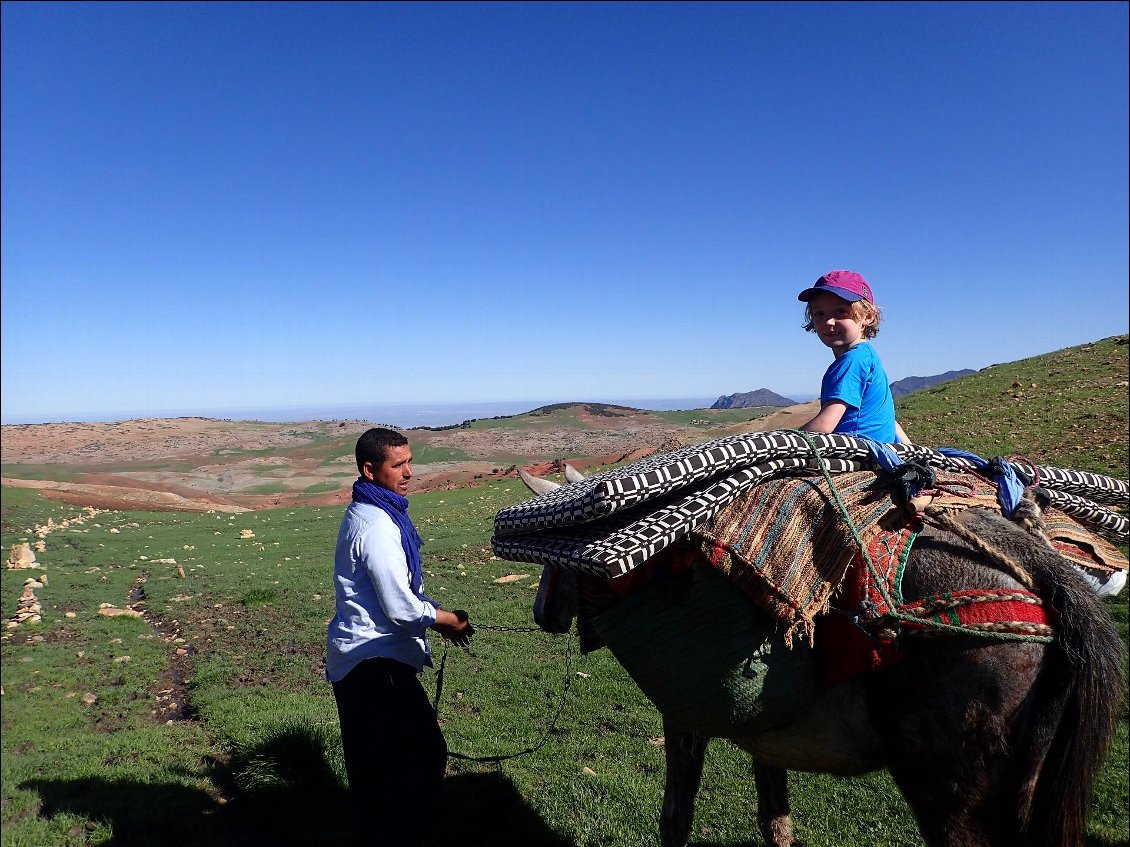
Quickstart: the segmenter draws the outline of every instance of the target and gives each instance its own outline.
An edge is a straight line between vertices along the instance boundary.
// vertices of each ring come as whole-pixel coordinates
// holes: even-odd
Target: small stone
[[[142,613],[132,609],[123,609],[110,606],[104,606],[99,608],[99,614],[105,616],[112,617],[127,616],[125,617],[142,618]]]
[[[23,569],[30,568],[35,563],[36,559],[29,542],[23,542],[12,545],[7,565],[8,569]]]

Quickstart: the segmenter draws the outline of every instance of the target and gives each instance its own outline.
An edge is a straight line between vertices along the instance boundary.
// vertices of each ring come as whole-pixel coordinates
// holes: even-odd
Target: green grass
[[[74,482],[80,474],[68,466],[45,464],[3,464],[0,468],[0,472],[5,477],[14,479],[35,480],[45,480],[61,482]]]
[[[291,472],[293,468],[288,464],[282,463],[270,465],[266,464],[260,465],[254,465],[249,469],[254,475],[269,476],[274,476],[280,474],[287,474]]]
[[[303,489],[303,493],[308,494],[315,494],[331,492],[346,487],[344,482],[336,482],[328,481],[314,484]],[[335,476],[352,478],[354,474],[335,474]]]
[[[235,515],[101,513],[74,532],[52,533],[40,559],[49,584],[38,592],[46,608],[43,625],[22,628],[3,646],[4,844],[76,844],[70,834],[78,826],[89,844],[323,843],[343,800],[340,755],[332,697],[322,675],[324,627],[332,611],[327,562],[340,509],[297,508]],[[662,749],[648,742],[662,734],[659,716],[606,650],[572,659],[569,694],[558,726],[542,749],[496,767],[453,761],[444,800],[455,819],[437,824],[437,838],[463,836],[472,844],[653,845],[663,774]],[[558,704],[571,638],[482,627],[468,652],[453,650],[448,657],[441,717],[451,750],[473,756],[515,753],[539,743]],[[482,487],[414,496],[412,508],[424,539],[427,588],[450,608],[467,607],[481,626],[529,628],[535,567],[494,559],[485,543],[495,511],[525,496],[514,483],[496,481]],[[796,773],[791,779],[797,832],[809,845],[904,845],[914,822],[884,773],[850,781]],[[753,808],[748,760],[732,747],[713,741],[697,808],[694,841],[730,845],[755,840],[752,819],[733,810]],[[185,691],[197,719],[166,725],[152,712],[169,681],[165,665],[178,643],[193,648],[191,685]],[[1108,764],[1091,830],[1114,833],[1125,827],[1125,765]],[[124,606],[139,579],[144,579],[147,606],[166,624],[174,620],[182,642],[167,640],[143,620],[98,617],[100,602]],[[18,490],[15,503],[4,489],[4,510],[27,518],[54,505]],[[26,571],[3,573],[4,608],[13,609]],[[166,817],[143,811],[158,799],[186,822],[182,833],[169,831]],[[313,829],[295,810],[313,811],[314,797],[323,827]],[[523,811],[498,834],[497,819],[509,818],[510,803]],[[529,574],[521,582],[495,583],[496,578],[516,573]],[[99,697],[91,707],[80,700],[87,691]],[[483,805],[483,788],[499,805]],[[425,674],[424,683],[434,692],[435,675]],[[260,840],[234,841],[257,830]]]
[[[755,407],[753,408],[727,409],[712,409],[657,411],[650,413],[667,422],[682,425],[715,426],[741,423],[765,416],[779,409],[772,407]]]
[[[473,461],[472,457],[464,451],[456,448],[434,447],[424,442],[412,444],[413,465],[422,465],[443,462],[456,462]]]
[[[469,426],[474,429],[496,429],[500,428],[521,430],[553,427],[558,428],[563,426],[581,429],[585,429],[585,423],[576,415],[579,409],[591,404],[560,404],[556,406],[544,407],[519,415],[497,418],[473,420]]]
[[[320,845],[343,840],[344,779],[333,698],[324,677],[324,628],[333,611],[330,560],[341,508],[298,507],[237,514],[102,512],[47,535],[35,569],[0,571],[0,600],[6,620],[15,614],[25,578],[45,574],[42,623],[5,631],[0,653],[2,776],[0,786],[0,843],[2,847]],[[606,649],[580,658],[571,637],[529,632],[537,567],[495,559],[488,544],[496,511],[528,496],[516,480],[490,480],[481,486],[412,496],[412,514],[423,537],[426,589],[448,608],[467,608],[479,628],[469,651],[452,650],[447,658],[440,716],[451,750],[473,756],[517,753],[547,740],[537,751],[494,765],[453,760],[429,824],[434,844],[456,841],[469,847],[634,847],[655,844],[664,768],[659,715]],[[995,381],[905,397],[899,412],[916,441],[995,453],[1000,433],[1023,423],[1036,428],[1023,446],[1037,461],[1104,472],[1125,436],[1125,391],[1101,435],[1070,428],[1104,409],[1104,401],[1074,402],[1069,415],[1053,393],[1041,408],[1061,423],[1050,427],[990,413],[955,418],[939,396],[977,408],[994,400],[1001,381],[1019,381],[1010,364],[989,370]],[[796,836],[809,847],[918,844],[914,822],[886,773],[851,779],[803,774],[790,775]],[[710,745],[691,840],[696,845],[760,844],[752,817],[756,806],[748,758],[723,742]],[[1127,711],[1124,703],[1118,738],[1098,781],[1087,847],[1107,847],[1128,841]],[[0,543],[36,542],[35,526],[84,515],[30,489],[2,489]],[[1095,346],[1109,360],[1095,387],[1125,378],[1125,345]],[[143,598],[147,619],[99,616],[100,603],[124,606]],[[1127,593],[1106,603],[1127,638]],[[556,728],[545,738],[567,676],[570,687]],[[502,584],[495,580],[515,573],[527,578]],[[434,693],[434,671],[423,682]]]
[[[84,475],[106,473],[106,465],[68,462],[57,464],[6,464],[2,466],[3,475],[8,478],[34,480],[47,480],[59,482],[81,482]],[[195,462],[188,460],[161,460],[124,462],[114,466],[114,472],[136,474],[148,472],[179,473],[190,473],[196,466]],[[261,452],[275,454],[278,450]]]
[[[290,490],[289,486],[283,481],[278,481],[274,482],[266,482],[251,486],[243,487],[238,490],[238,493],[252,495],[267,495],[283,493]]]
[[[1125,335],[1005,365],[997,365],[957,380],[907,395],[897,401],[898,416],[912,441],[934,447],[958,447],[986,456],[1022,456],[1037,464],[1081,469],[1125,479],[1127,475],[1130,443],[1127,420],[1128,346]]]

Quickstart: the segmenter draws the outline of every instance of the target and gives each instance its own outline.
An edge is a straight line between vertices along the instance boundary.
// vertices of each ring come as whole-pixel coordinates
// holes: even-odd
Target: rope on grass
[[[567,643],[564,661],[565,666],[560,697],[553,717],[539,741],[518,752],[477,757],[457,752],[448,752],[448,758],[481,763],[496,764],[535,752],[545,745],[554,731],[561,715],[572,679],[572,638],[566,638]],[[436,672],[436,688],[433,703],[433,709],[438,719],[440,702],[443,686],[446,662],[448,657],[448,645],[445,638],[439,667]],[[482,625],[475,625],[475,629],[480,630],[507,632],[540,632],[538,627],[513,627]]]

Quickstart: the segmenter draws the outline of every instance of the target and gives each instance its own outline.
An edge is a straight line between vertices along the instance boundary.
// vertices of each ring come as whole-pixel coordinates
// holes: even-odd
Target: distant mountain
[[[747,408],[758,407],[782,407],[796,405],[797,401],[779,395],[767,389],[759,389],[755,391],[720,396],[710,408],[715,409]]]
[[[715,409],[735,409],[759,407],[782,407],[798,405],[799,401],[785,397],[765,388],[750,392],[744,392],[720,396],[710,408]],[[932,376],[912,376],[890,383],[892,394],[895,398],[975,373],[975,370],[963,369]]]
[[[923,389],[975,373],[975,370],[967,369],[951,371],[939,375],[924,377],[912,376],[890,383],[891,393],[895,398]]]

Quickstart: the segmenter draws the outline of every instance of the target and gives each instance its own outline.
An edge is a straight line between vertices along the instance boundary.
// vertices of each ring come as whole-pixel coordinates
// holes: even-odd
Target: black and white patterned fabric
[[[1011,463],[1027,486],[1035,484],[1044,489],[1075,496],[1098,503],[1126,507],[1128,500],[1128,491],[1127,482],[1100,475],[1082,471],[1045,466],[1034,466],[1022,461],[1014,460]]]
[[[650,457],[620,468],[609,470],[498,512],[494,522],[495,534],[501,536],[578,525],[602,518],[645,501],[657,499],[676,491],[699,486],[717,476],[783,458],[814,458],[813,450],[802,435],[791,429],[764,433],[740,434]],[[870,455],[865,444],[847,436],[810,434],[811,440],[825,458],[867,461]]]
[[[491,543],[495,555],[507,560],[545,564],[559,564],[609,578],[620,576],[642,564],[672,543],[685,537],[711,519],[743,491],[776,477],[816,472],[814,460],[806,457],[783,457],[716,478],[705,486],[688,491],[679,491],[657,500],[651,500],[606,519],[587,524],[534,533],[495,535]],[[831,474],[870,469],[865,463],[832,458],[825,462]]]
[[[707,522],[744,490],[778,476],[818,472],[820,460],[831,474],[877,469],[865,443],[850,436],[781,430],[762,433],[741,434],[655,456],[599,474],[497,512],[492,547],[496,555],[506,560],[567,566],[612,579],[628,572]],[[1098,502],[1126,506],[1130,498],[1127,482],[1079,471],[1012,462],[1015,471],[1026,484],[1037,483],[1050,496],[1052,504],[1114,543],[1124,543],[1130,534],[1130,521]],[[976,464],[966,458],[949,456],[920,445],[891,445],[898,458],[953,472],[977,472]]]
[[[1130,535],[1130,521],[1124,516],[1110,510],[1102,508],[1093,501],[1074,494],[1045,488],[1044,490],[1054,507],[1074,518],[1092,531],[1115,544],[1125,543]]]
[[[865,442],[847,435],[804,433],[794,430],[778,430],[760,433],[743,433],[648,458],[560,488],[498,512],[494,521],[495,537],[575,527],[603,519],[646,502],[658,500],[676,492],[701,488],[717,478],[773,461],[797,458],[814,461],[816,451],[825,460],[862,462],[870,469],[875,469]],[[1020,477],[1028,482],[1035,480],[1045,489],[1071,494],[1089,500],[1125,506],[1130,502],[1130,488],[1125,481],[1083,472],[1013,463]],[[891,445],[899,459],[927,464],[938,469],[961,472],[976,471],[976,464],[966,459],[948,456],[921,445]],[[1094,514],[1103,526],[1118,525],[1118,516],[1092,503]]]

